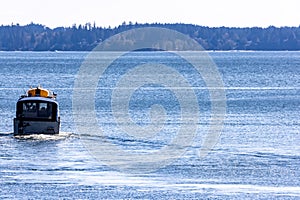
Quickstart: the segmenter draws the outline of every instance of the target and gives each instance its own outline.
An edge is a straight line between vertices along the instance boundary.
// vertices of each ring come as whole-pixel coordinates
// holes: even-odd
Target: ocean
[[[219,73],[200,73],[188,62],[174,52],[141,52],[130,52],[124,56],[118,57],[103,71],[97,71],[95,65],[87,71],[82,70],[88,57],[88,52],[0,52],[0,199],[300,199],[300,51],[226,51],[207,52]],[[55,92],[60,105],[61,131],[59,135],[36,135],[16,136],[12,134],[17,99],[30,87],[36,87],[39,85]],[[215,120],[221,122],[221,130],[212,135],[209,128],[218,126],[212,122],[211,116],[216,116]],[[204,151],[205,142],[208,137],[212,142],[208,151]],[[108,53],[99,59],[113,59],[116,55]],[[225,106],[223,110],[213,109],[221,105]],[[83,83],[88,84],[81,89]],[[86,105],[84,109],[78,107]]]

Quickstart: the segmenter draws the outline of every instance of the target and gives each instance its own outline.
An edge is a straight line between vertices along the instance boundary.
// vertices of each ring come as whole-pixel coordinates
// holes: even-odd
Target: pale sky
[[[164,23],[183,23],[194,24],[213,27],[225,26],[230,27],[252,27],[256,26],[263,27],[267,27],[271,25],[279,27],[282,26],[300,26],[300,21],[299,0],[80,0],[69,1],[59,0],[10,0],[6,1],[2,1],[0,5],[0,25],[7,25],[19,23],[21,26],[32,22],[42,24],[52,28],[60,26],[71,26],[76,23],[77,25],[89,22],[93,24],[95,22],[97,26],[108,27],[109,25],[112,27],[117,26],[125,22],[151,23],[155,22]]]

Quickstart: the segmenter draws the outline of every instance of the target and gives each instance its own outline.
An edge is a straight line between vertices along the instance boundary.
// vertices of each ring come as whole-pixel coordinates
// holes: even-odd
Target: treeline
[[[252,28],[236,28],[220,27],[214,28],[188,24],[141,24],[125,23],[115,28],[107,27],[109,28],[97,27],[95,24],[87,23],[83,25],[74,25],[71,27],[60,27],[51,29],[43,25],[33,23],[23,26],[18,25],[0,26],[0,51],[7,51],[87,51],[91,50],[95,47],[102,41],[120,32],[135,28],[150,27],[159,27],[172,29],[188,35],[200,44],[207,50],[300,50],[300,27],[277,27],[271,26],[267,28],[254,27]]]

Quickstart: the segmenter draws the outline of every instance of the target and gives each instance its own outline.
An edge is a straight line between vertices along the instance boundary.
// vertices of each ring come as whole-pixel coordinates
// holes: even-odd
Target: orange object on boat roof
[[[36,88],[32,88],[27,91],[27,95],[30,97],[50,97],[50,91],[46,89],[40,88],[42,87],[38,87]]]

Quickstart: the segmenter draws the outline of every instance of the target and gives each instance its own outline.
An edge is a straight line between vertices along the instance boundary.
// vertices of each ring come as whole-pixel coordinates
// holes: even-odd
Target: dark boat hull
[[[22,120],[14,118],[14,135],[31,134],[59,134],[60,121],[36,121]]]

